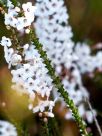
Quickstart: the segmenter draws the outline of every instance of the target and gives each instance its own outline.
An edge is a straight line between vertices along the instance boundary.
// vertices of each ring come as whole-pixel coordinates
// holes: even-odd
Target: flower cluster
[[[81,44],[74,45],[73,41],[71,39],[73,35],[71,29],[71,28],[68,24],[68,16],[66,7],[64,5],[64,1],[62,0],[55,0],[57,1],[51,0],[37,0],[36,5],[37,9],[35,14],[37,18],[35,23],[34,24],[36,31],[37,36],[38,36],[40,41],[44,46],[44,48],[47,52],[47,54],[52,63],[55,67],[56,71],[56,73],[60,75],[65,88],[68,92],[70,96],[70,98],[72,98],[79,110],[80,114],[81,115],[86,118],[89,122],[93,122],[93,117],[91,111],[87,110],[85,104],[85,98],[89,99],[89,95],[86,88],[83,86],[82,81],[81,74],[85,72],[91,72],[97,67],[101,68],[102,64],[102,63],[101,59],[100,61],[101,53],[100,51],[96,56],[91,56],[90,49],[86,44],[80,45]],[[67,118],[72,117],[70,112],[68,112],[65,117]],[[59,95],[54,92],[54,96],[56,97]],[[90,120],[89,118],[88,114],[90,114],[92,118]],[[94,113],[96,114],[95,110]],[[98,63],[95,62],[98,61]]]
[[[52,90],[52,82],[51,78],[47,75],[47,71],[48,72],[43,63],[42,59],[41,59],[39,54],[38,53],[34,48],[34,45],[29,45],[29,48],[24,52],[23,61],[26,61],[27,63],[19,65],[17,69],[13,70],[11,70],[11,72],[13,76],[12,82],[13,81],[15,83],[22,84],[26,91],[27,90],[30,94],[31,92],[31,97],[35,95],[32,93],[36,92],[36,93],[41,95],[42,97],[47,96],[45,97],[49,98],[51,90]]]
[[[19,55],[19,51],[17,50],[12,49],[14,48],[8,48],[9,42],[11,43],[10,46],[11,47],[12,45],[11,41],[9,38],[3,37],[2,38],[1,43],[3,47],[4,45],[5,58],[7,62],[10,66],[15,66],[15,68],[11,70],[11,73],[13,77],[12,80],[13,83],[15,83],[12,87],[17,90],[20,91],[21,89],[21,93],[25,93],[29,95],[30,100],[34,101],[33,100],[35,99],[36,95],[40,96],[41,98],[49,101],[50,94],[53,88],[52,81],[52,80],[48,75],[47,73],[48,71],[45,67],[44,63],[43,65],[43,60],[41,59],[39,54],[32,44],[31,45],[27,44],[22,47],[23,48],[22,55]],[[41,105],[43,106],[43,111],[40,107],[38,111],[44,112],[45,108],[46,107],[53,106],[51,107],[55,106],[53,105],[48,104],[46,105],[46,101],[44,101],[45,105]],[[35,107],[34,106],[33,112],[35,111]],[[40,102],[39,100],[38,104],[39,106],[39,102]],[[51,112],[53,111],[51,110],[50,110]],[[27,47],[28,45],[28,49]]]
[[[102,58],[101,60],[102,56],[102,51],[98,51],[97,54],[92,56],[91,54],[91,50],[89,46],[85,43],[80,44],[82,43],[77,43],[75,47],[74,52],[77,57],[77,61],[76,62],[79,68],[81,73],[86,73],[86,72],[90,73],[94,71],[96,69],[102,70]],[[80,58],[84,58],[85,59],[80,59]]]
[[[6,61],[11,69],[11,73],[13,77],[12,80],[13,84],[12,88],[17,90],[21,93],[24,93],[28,95],[29,97],[29,103],[30,101],[29,109],[32,109],[34,113],[37,112],[46,112],[48,116],[53,117],[54,115],[52,112],[52,111],[55,101],[50,101],[50,96],[51,92],[53,89],[52,79],[47,75],[48,71],[45,66],[42,59],[41,59],[40,55],[36,49],[31,41],[30,44],[20,45],[20,43],[17,43],[17,48],[12,39],[3,36],[0,43],[4,48],[4,53]],[[31,22],[32,22],[30,18],[31,17],[33,19],[32,17],[35,9],[30,3],[26,3],[28,4],[23,4],[22,7],[25,15],[23,16],[27,17],[27,20]],[[8,13],[5,13],[5,20],[7,20],[7,16],[9,16],[13,15],[12,18],[15,19],[14,15],[16,15],[15,11],[17,8],[16,6],[15,9],[13,5],[9,0],[8,2]],[[16,25],[12,26],[14,25],[10,22],[7,24],[11,27],[15,27],[18,31],[18,26]],[[16,18],[18,20],[16,21],[21,20],[21,16],[20,18]],[[34,102],[35,100],[37,104],[35,105],[34,106]],[[29,13],[30,15],[31,16],[29,18]],[[16,17],[19,15],[17,13],[17,15]],[[47,111],[45,110],[48,109]]]
[[[29,105],[29,109],[33,109],[34,114],[35,113],[38,112],[42,112],[46,115],[44,116],[53,117],[54,117],[54,113],[53,115],[52,111],[55,104],[55,101],[51,101],[45,100],[47,101],[40,101],[38,105],[39,106],[37,106],[33,108],[33,105],[31,104]],[[44,111],[46,110],[44,109],[48,107],[49,108],[47,113],[46,111],[45,113]]]
[[[69,27],[67,21],[68,19],[67,10],[64,5],[64,1],[62,0],[55,0],[57,1],[51,0],[37,0],[36,5],[37,9],[35,13],[36,16],[38,17],[34,25],[36,29],[36,33],[39,38],[40,42],[44,45],[44,49],[47,51],[48,57],[52,60],[52,64],[56,66],[56,70],[59,74],[61,71],[61,66],[63,63],[65,67],[68,68],[70,67],[72,58],[71,54],[72,52],[73,43],[71,39],[72,36],[72,34],[73,36],[70,25]],[[43,33],[40,32],[43,31]],[[71,61],[68,61],[69,60]]]
[[[27,3],[22,5],[22,10],[18,7],[14,7],[14,6],[11,2],[10,0],[6,0],[8,1],[7,3],[8,9],[8,13],[5,13],[5,25],[15,27],[13,28],[17,28],[18,31],[25,29],[27,30],[24,32],[28,32],[26,33],[30,32],[28,30],[30,29],[27,29],[31,24],[34,20],[34,16],[36,8],[35,7],[34,5],[33,7],[31,2],[27,2]]]
[[[10,123],[6,121],[1,121],[0,119],[0,136],[17,136],[17,132],[15,127]]]
[[[11,44],[11,39],[4,36],[3,36],[0,44],[3,46],[4,46],[4,50],[5,54],[4,57],[5,55],[5,59],[9,66],[10,69],[11,65],[14,66],[21,62],[22,60],[21,55],[20,55],[16,53],[18,52],[13,50],[15,49],[11,48],[12,42]]]

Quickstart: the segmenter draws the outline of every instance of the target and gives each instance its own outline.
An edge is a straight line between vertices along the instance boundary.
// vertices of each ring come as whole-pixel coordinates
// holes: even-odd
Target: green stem
[[[16,0],[10,0],[14,6],[19,6],[20,5],[18,1]],[[6,0],[6,1],[7,1],[8,0]]]
[[[38,135],[41,136],[51,136],[49,132],[48,123],[43,121],[42,119],[39,120],[40,126],[40,130]]]
[[[69,95],[65,89],[64,88],[63,84],[62,84],[60,79],[57,75],[56,77],[55,71],[51,64],[51,61],[48,59],[46,51],[43,50],[43,46],[41,43],[40,44],[38,39],[34,37],[33,30],[31,30],[31,33],[30,33],[32,41],[35,46],[35,47],[38,51],[41,56],[41,57],[44,61],[44,65],[45,63],[47,70],[48,68],[48,73],[51,77],[53,80],[53,84],[54,82],[56,89],[57,87],[59,94],[60,92],[61,97],[63,97],[63,98],[66,103],[68,107],[72,112],[72,114],[75,119],[75,120],[79,127],[80,131],[80,133],[84,136],[89,136],[91,135],[87,133],[86,129],[86,125],[82,118],[80,116],[77,108],[74,104],[73,100],[70,99]]]
[[[55,118],[49,118],[48,121],[49,132],[51,135],[52,136],[62,136],[62,134],[58,126],[57,122]]]

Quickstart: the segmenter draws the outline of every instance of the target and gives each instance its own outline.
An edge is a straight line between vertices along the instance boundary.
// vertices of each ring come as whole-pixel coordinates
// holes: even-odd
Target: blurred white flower
[[[78,65],[79,69],[82,74],[84,73],[88,73],[86,72],[90,73],[93,72],[96,68],[101,69],[102,69],[102,58],[101,60],[102,55],[102,51],[97,52],[96,55],[91,55],[91,51],[90,47],[86,44],[85,43],[81,44],[82,43],[77,43],[74,49],[74,53],[78,58],[76,62],[76,65]]]
[[[92,111],[87,111],[85,114],[86,117],[88,122],[91,123],[93,122],[94,117],[93,116],[96,116],[96,111],[94,110]],[[93,113],[92,114],[92,112],[93,112]],[[94,114],[95,115],[93,115],[93,114]]]
[[[17,136],[17,133],[16,129],[13,124],[9,123],[10,122],[0,120],[0,136]]]
[[[53,115],[52,110],[55,104],[55,101],[51,101],[47,100],[48,101],[40,101],[38,105],[39,106],[34,107],[33,110],[34,113],[38,112],[42,112],[47,111],[44,109],[48,108],[48,112],[45,112],[48,117],[54,117],[54,113]],[[32,108],[31,104],[29,108]]]

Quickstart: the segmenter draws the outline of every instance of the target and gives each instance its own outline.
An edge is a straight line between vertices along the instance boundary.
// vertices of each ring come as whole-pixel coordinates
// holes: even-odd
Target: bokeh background
[[[11,88],[11,80],[12,78],[6,64],[4,57],[3,49],[0,45],[0,119],[8,120],[14,123],[17,127],[19,131],[19,135],[24,136],[26,136],[25,132],[22,131],[25,130],[25,129],[30,132],[32,136],[36,136],[41,135],[42,127],[39,120],[36,115],[33,115],[28,109],[27,105],[28,101],[27,96],[22,96],[18,94],[13,90]],[[102,0],[65,0],[65,3],[68,9],[69,17],[70,15],[69,22],[69,23],[72,27],[73,35],[74,33],[73,39],[76,43],[80,41],[82,42],[86,41],[92,49],[97,43],[98,43],[102,42]],[[90,78],[87,74],[83,75],[83,82],[86,88],[88,88],[90,95],[90,101],[92,105],[97,111],[98,115],[97,118],[99,122],[101,129],[102,127],[102,73],[98,71],[93,74],[95,74],[94,78]],[[59,108],[60,104],[58,103],[54,110],[55,111],[57,123],[55,124],[55,120],[53,119],[48,120],[54,125],[50,127],[53,134],[53,136],[79,136],[78,130],[76,125],[74,121],[67,121],[63,118],[64,116],[65,111],[59,112]],[[0,15],[0,40],[3,35],[9,36],[9,34],[5,27],[3,23],[3,18],[1,14]],[[94,121],[93,124],[88,124],[88,125],[92,130],[94,136],[99,136]],[[18,0],[22,3],[28,1],[26,0]],[[34,3],[34,0],[31,1]]]

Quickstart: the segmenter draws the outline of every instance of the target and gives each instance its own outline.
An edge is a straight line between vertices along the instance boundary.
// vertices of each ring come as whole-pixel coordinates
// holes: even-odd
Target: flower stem
[[[88,99],[86,97],[86,101],[90,109],[90,110],[92,113],[94,120],[96,126],[98,131],[99,135],[102,136],[102,131],[99,124],[97,119],[94,114],[92,106]]]
[[[62,84],[60,79],[57,75],[56,77],[55,71],[51,64],[51,61],[48,59],[46,51],[43,50],[43,46],[39,41],[37,38],[36,39],[33,33],[33,30],[31,30],[31,33],[30,33],[32,41],[35,46],[35,47],[38,51],[41,56],[41,57],[44,61],[44,65],[45,63],[47,70],[48,68],[48,73],[51,77],[53,80],[53,82],[55,86],[58,90],[58,93],[59,91],[61,97],[63,97],[63,98],[66,103],[68,107],[72,112],[73,117],[74,117],[77,124],[80,130],[80,133],[84,136],[90,136],[86,130],[86,125],[82,118],[80,116],[77,108],[74,104],[73,100],[70,99],[69,95],[65,89],[64,88],[63,84]]]
[[[45,122],[41,119],[39,120],[40,124],[40,127],[39,136],[51,136],[49,132],[48,123],[49,122]]]
[[[62,136],[62,134],[59,127],[58,128],[58,124],[56,118],[49,118],[48,121],[49,133],[51,133],[51,136]]]

